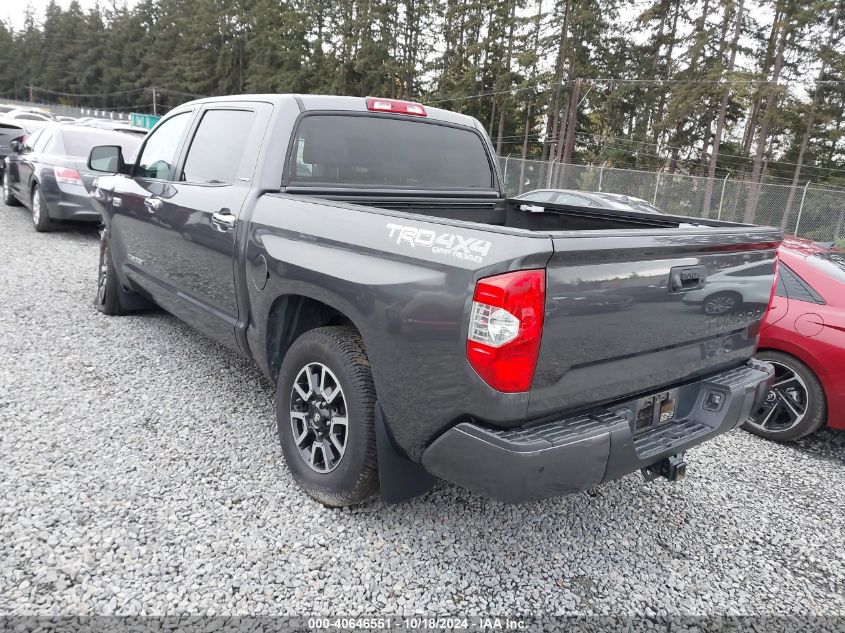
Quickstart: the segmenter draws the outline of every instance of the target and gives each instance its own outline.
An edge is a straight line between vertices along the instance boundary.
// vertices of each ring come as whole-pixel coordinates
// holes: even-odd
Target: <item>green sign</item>
[[[146,129],[152,129],[161,118],[161,115],[155,115],[136,113],[130,113],[131,126]]]

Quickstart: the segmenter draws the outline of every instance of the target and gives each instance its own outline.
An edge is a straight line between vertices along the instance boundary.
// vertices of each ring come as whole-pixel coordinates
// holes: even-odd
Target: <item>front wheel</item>
[[[276,401],[276,413],[279,439],[288,467],[296,480],[308,494],[325,505],[334,507],[351,505],[365,501],[378,491],[378,474],[374,422],[375,392],[372,375],[361,336],[352,327],[322,327],[304,333],[295,341],[286,354],[279,373]]]
[[[773,386],[762,405],[743,425],[744,429],[763,438],[779,441],[789,441],[798,439],[814,432],[826,423],[826,399],[822,385],[810,368],[794,357],[784,353],[775,351],[765,351],[755,355],[758,359],[771,363],[775,369],[775,377]]]
[[[97,293],[95,301],[96,308],[101,312],[110,316],[126,315],[126,311],[122,305],[120,298],[123,291],[115,270],[107,238],[104,234],[101,238],[98,270]]]

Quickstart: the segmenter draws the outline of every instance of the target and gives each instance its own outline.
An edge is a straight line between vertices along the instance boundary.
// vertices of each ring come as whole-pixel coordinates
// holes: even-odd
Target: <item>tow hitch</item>
[[[684,459],[684,452],[666,458],[640,470],[645,481],[651,481],[660,476],[664,477],[670,481],[677,481],[685,478],[687,464]]]

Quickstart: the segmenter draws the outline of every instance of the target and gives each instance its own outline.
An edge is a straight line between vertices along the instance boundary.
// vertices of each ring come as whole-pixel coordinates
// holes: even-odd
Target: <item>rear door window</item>
[[[556,196],[554,202],[557,204],[569,205],[574,206],[593,207],[598,206],[587,198],[569,193],[561,193]]]
[[[479,134],[468,128],[443,125],[428,121],[384,116],[312,115],[301,119],[288,168],[291,184],[319,184],[331,186],[350,187],[427,189],[471,189],[488,190],[494,187],[493,172],[485,146]]]
[[[44,128],[38,130],[32,134],[26,136],[24,142],[25,147],[27,148],[26,151],[32,151],[34,147],[38,142],[39,138],[44,134]]]
[[[519,197],[520,200],[533,201],[549,201],[555,196],[554,192],[546,191],[538,191],[525,194]]]
[[[197,183],[233,183],[236,179],[246,145],[245,141],[249,136],[255,117],[255,112],[243,110],[208,110],[203,116],[188,150],[180,180]]]
[[[38,153],[43,153],[51,146],[51,142],[54,136],[54,131],[45,128],[44,130],[33,147],[33,152]]]

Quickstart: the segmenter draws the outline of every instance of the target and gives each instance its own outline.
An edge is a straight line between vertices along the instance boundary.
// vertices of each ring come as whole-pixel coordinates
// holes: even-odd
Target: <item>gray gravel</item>
[[[351,510],[327,510],[298,490],[284,464],[273,428],[273,389],[250,364],[162,312],[110,319],[94,311],[97,232],[85,226],[43,236],[32,231],[26,210],[0,206],[0,443],[0,614],[513,614],[711,615],[716,614],[845,614],[845,434],[825,431],[796,445],[776,445],[737,431],[690,452],[688,478],[680,483],[643,483],[638,474],[602,487],[596,496],[580,495],[518,507],[493,503],[446,483],[411,503],[388,506],[379,501]]]

